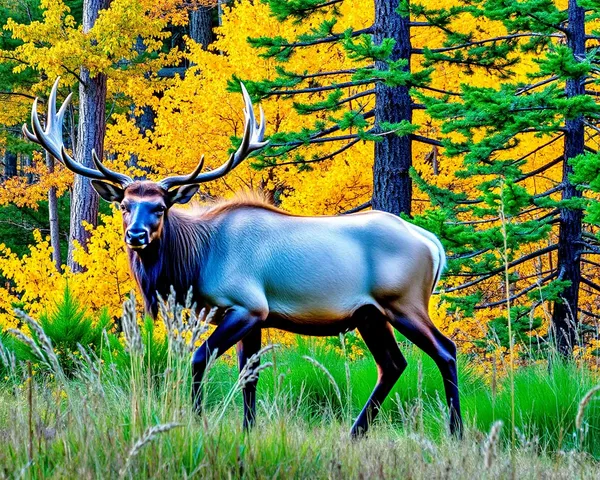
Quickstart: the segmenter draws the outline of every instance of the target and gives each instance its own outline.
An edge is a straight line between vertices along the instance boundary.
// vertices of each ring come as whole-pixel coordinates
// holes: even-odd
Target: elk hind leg
[[[247,363],[249,358],[259,352],[261,345],[261,332],[260,328],[256,328],[240,341],[237,344],[237,349],[239,369],[241,373]],[[244,417],[244,429],[248,429],[253,426],[255,422],[256,402],[256,392],[258,380],[258,374],[256,374],[254,379],[245,383],[243,387]],[[258,358],[253,368],[257,367],[260,362],[260,358]]]
[[[366,433],[370,424],[379,412],[381,405],[407,366],[407,363],[398,346],[391,326],[385,317],[377,312],[377,316],[372,316],[364,319],[358,330],[375,360],[378,371],[378,377],[376,385],[369,399],[352,427],[351,436],[355,438]]]
[[[435,327],[426,311],[418,311],[407,315],[391,315],[390,321],[394,327],[408,339],[433,359],[441,373],[450,414],[450,433],[462,437],[463,424],[460,408],[455,344]]]

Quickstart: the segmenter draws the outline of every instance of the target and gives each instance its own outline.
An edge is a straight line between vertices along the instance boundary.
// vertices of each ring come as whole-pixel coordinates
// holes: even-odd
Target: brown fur
[[[143,180],[144,181],[136,181],[126,187],[125,194],[128,195],[140,197],[155,196],[165,196],[165,190],[160,187],[157,183]]]
[[[194,204],[190,213],[194,216],[199,215],[212,217],[228,213],[243,208],[257,208],[277,213],[288,216],[295,216],[274,206],[266,195],[262,192],[251,190],[244,190],[236,193],[232,199],[217,199],[209,201],[207,204]],[[184,209],[178,209],[178,213],[186,210]]]

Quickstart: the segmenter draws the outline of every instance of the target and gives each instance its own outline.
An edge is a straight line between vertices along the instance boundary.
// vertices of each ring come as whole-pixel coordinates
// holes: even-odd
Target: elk
[[[35,99],[32,110],[32,133],[24,124],[23,131],[28,139],[39,144],[71,170],[90,179],[94,188],[105,201],[118,203],[122,212],[125,243],[133,275],[143,293],[147,312],[156,318],[158,295],[167,296],[172,285],[179,294],[191,291],[197,306],[216,309],[215,330],[195,352],[192,359],[192,388],[194,407],[201,411],[201,382],[211,354],[220,355],[236,344],[240,370],[260,348],[262,329],[273,328],[310,336],[330,336],[357,329],[377,363],[378,377],[374,390],[351,429],[352,437],[364,434],[377,414],[383,401],[407,366],[394,335],[394,328],[434,359],[441,373],[450,415],[450,431],[460,436],[462,429],[457,374],[455,344],[435,327],[428,314],[428,304],[445,264],[444,249],[435,235],[396,216],[380,211],[371,211],[341,216],[294,216],[255,198],[239,199],[191,209],[176,208],[176,204],[186,204],[198,192],[200,184],[223,177],[253,152],[264,147],[265,118],[261,108],[258,126],[248,92],[241,85],[245,106],[245,129],[240,147],[218,169],[203,172],[203,157],[193,172],[184,176],[174,176],[155,182],[144,179],[137,180],[111,170],[93,153],[95,169],[86,167],[67,153],[62,138],[62,122],[71,94],[56,113],[57,80],[50,94],[45,129],[41,126]],[[256,380],[243,388],[244,426],[248,428],[255,423]]]

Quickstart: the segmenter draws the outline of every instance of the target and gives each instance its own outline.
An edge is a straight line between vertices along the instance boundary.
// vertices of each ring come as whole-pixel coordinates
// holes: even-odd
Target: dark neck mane
[[[134,250],[128,249],[131,270],[143,294],[147,312],[153,316],[157,315],[157,291],[164,299],[168,296],[171,286],[175,289],[178,303],[182,304],[190,288],[193,287],[195,295],[200,281],[200,277],[210,238],[211,232],[210,222],[196,212],[179,209],[172,209],[165,216],[162,234],[159,240],[155,240],[144,250]]]

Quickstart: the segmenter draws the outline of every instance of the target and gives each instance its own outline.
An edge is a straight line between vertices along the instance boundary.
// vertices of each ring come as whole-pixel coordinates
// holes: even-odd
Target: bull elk
[[[203,173],[203,159],[190,175],[169,177],[160,181],[136,180],[111,170],[93,153],[94,170],[69,157],[62,140],[62,122],[71,94],[56,113],[57,80],[50,95],[45,130],[41,125],[37,111],[37,98],[32,107],[32,133],[24,126],[24,136],[40,145],[75,173],[92,179],[92,186],[105,201],[118,203],[122,212],[124,236],[132,273],[143,293],[147,312],[155,317],[157,313],[157,293],[166,296],[172,285],[178,293],[192,291],[196,305],[217,309],[214,332],[193,355],[193,402],[200,409],[201,381],[212,352],[220,355],[236,344],[240,369],[260,349],[262,329],[275,328],[304,335],[327,336],[358,329],[378,367],[378,379],[375,388],[350,431],[354,437],[366,432],[384,400],[407,365],[394,336],[394,328],[432,357],[441,372],[450,414],[450,430],[459,435],[462,430],[457,377],[455,344],[436,328],[428,314],[428,302],[445,264],[445,253],[439,240],[430,232],[385,212],[372,211],[343,216],[302,217],[286,213],[257,198],[236,199],[193,209],[172,208],[189,202],[201,184],[224,176],[238,165],[251,153],[264,147],[265,118],[261,108],[260,125],[256,124],[252,103],[242,84],[242,91],[245,103],[245,128],[241,145],[221,167]],[[255,421],[256,381],[244,386],[244,427],[250,427]]]

